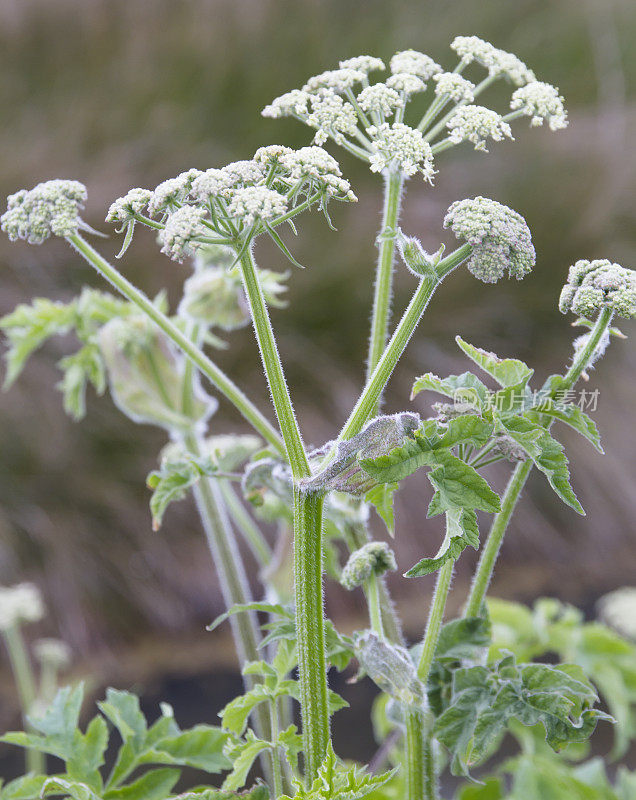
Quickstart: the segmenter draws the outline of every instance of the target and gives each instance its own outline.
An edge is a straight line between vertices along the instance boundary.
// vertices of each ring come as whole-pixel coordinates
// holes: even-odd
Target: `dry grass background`
[[[516,123],[517,142],[494,145],[487,157],[463,147],[441,156],[435,190],[412,179],[402,227],[434,250],[440,242],[443,211],[454,199],[485,193],[523,212],[533,230],[539,258],[535,272],[521,284],[480,285],[464,272],[442,287],[386,397],[387,410],[406,408],[412,375],[431,370],[439,373],[466,368],[452,340],[455,333],[504,355],[520,355],[536,367],[539,379],[560,369],[569,355],[572,332],[555,307],[567,266],[578,257],[610,257],[630,267],[634,265],[635,129],[636,9],[632,0],[388,0],[1,0],[0,7],[0,195],[51,177],[73,177],[89,188],[88,222],[100,228],[107,205],[131,186],[150,186],[191,166],[206,167],[249,156],[258,145],[276,141],[298,146],[308,142],[309,132],[294,122],[263,120],[258,111],[270,99],[347,56],[369,51],[386,58],[397,49],[416,47],[451,67],[450,41],[457,34],[476,33],[520,55],[543,78],[560,86],[570,109],[571,127],[558,135]],[[151,533],[144,480],[163,442],[161,434],[123,420],[107,398],[90,400],[88,419],[76,426],[62,414],[55,363],[66,347],[63,342],[38,353],[13,391],[2,397],[0,504],[0,583],[32,578],[43,588],[51,613],[42,631],[63,636],[87,664],[102,664],[96,683],[126,673],[136,680],[213,661],[219,649],[200,631],[220,608],[220,595],[191,504],[174,506],[160,534]],[[506,542],[493,592],[526,601],[547,592],[590,608],[599,593],[633,581],[636,572],[634,387],[635,348],[632,340],[616,344],[591,380],[602,387],[597,417],[609,455],[603,458],[565,431],[576,487],[589,514],[583,520],[557,502],[539,477],[531,481]],[[361,387],[380,200],[379,180],[333,147],[361,200],[356,207],[338,209],[335,234],[315,219],[306,220],[294,252],[309,268],[292,274],[289,309],[273,313],[306,439],[317,444],[332,436]],[[99,287],[98,279],[60,242],[37,248],[11,244],[0,238],[1,312],[38,295],[69,299],[86,282]],[[437,522],[422,522],[419,479],[411,481],[398,500],[398,561],[405,568],[437,546]],[[159,254],[150,235],[140,232],[123,265],[126,273],[151,293],[166,285],[173,299],[186,272]],[[232,335],[232,349],[219,355],[221,364],[266,405],[268,398],[250,330]],[[431,583],[391,580],[414,637],[422,629]],[[329,585],[328,611],[341,619],[358,613],[357,600]],[[467,552],[457,568],[457,604],[476,558]],[[394,303],[397,312],[407,303],[413,281],[401,271]],[[224,404],[214,420],[215,431],[242,426]],[[278,253],[261,245],[261,264],[279,268]],[[113,256],[119,242],[106,239],[103,250]],[[493,482],[502,487],[506,470],[493,471]]]

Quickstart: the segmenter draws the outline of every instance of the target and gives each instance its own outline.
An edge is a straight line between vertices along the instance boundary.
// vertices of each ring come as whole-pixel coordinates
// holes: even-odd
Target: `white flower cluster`
[[[408,95],[426,90],[426,85],[422,79],[415,75],[405,72],[402,72],[394,74],[387,78],[386,83],[388,87]]]
[[[322,89],[315,94],[309,96],[310,111],[306,116],[305,121],[311,127],[315,128],[317,132],[313,140],[318,144],[322,144],[331,136],[338,144],[342,142],[345,135],[355,135],[357,128],[358,119],[355,108],[332,90]]]
[[[467,265],[474,276],[486,283],[493,283],[499,280],[507,270],[510,277],[521,279],[532,270],[536,262],[536,255],[529,228],[522,216],[508,207],[493,200],[481,197],[454,202],[449,208],[444,220],[444,228],[450,227],[458,239],[465,239],[474,249]]]
[[[7,210],[0,218],[0,226],[7,234],[11,241],[21,239],[33,244],[41,244],[52,235],[64,237],[76,233],[81,224],[79,213],[82,208],[87,195],[85,186],[77,181],[57,179],[41,183],[30,190],[22,190],[8,197]]]
[[[36,622],[43,618],[45,611],[41,595],[37,587],[33,583],[25,582],[11,587],[0,587],[0,631],[4,631],[23,623]]]
[[[590,320],[607,307],[619,316],[630,319],[636,317],[636,271],[628,269],[604,259],[590,261],[580,260],[570,267],[567,282],[562,290],[559,302],[559,308],[562,313],[572,312]]]
[[[71,662],[71,651],[68,645],[64,642],[58,639],[50,638],[42,638],[33,643],[33,650],[36,657],[41,664],[47,664],[57,670],[62,670],[67,668]]]
[[[311,77],[303,87],[303,92],[312,93],[322,89],[329,89],[335,92],[340,93],[352,88],[358,83],[362,83],[366,78],[366,73],[352,68],[340,68],[340,69],[326,71],[316,76]]]
[[[229,213],[233,216],[242,217],[247,225],[253,225],[258,219],[267,222],[286,213],[288,209],[288,202],[286,197],[278,192],[262,186],[248,186],[236,190],[229,205]]]
[[[113,202],[109,208],[105,221],[123,225],[135,220],[136,216],[143,213],[149,203],[153,198],[153,192],[149,190],[141,188],[132,188],[125,196],[120,198]]]
[[[448,139],[456,144],[466,141],[471,142],[476,150],[487,152],[486,144],[488,137],[497,142],[501,141],[506,137],[512,139],[512,132],[509,124],[496,112],[483,106],[467,105],[458,108],[446,124],[449,129]]]
[[[366,130],[372,140],[372,149],[370,167],[373,172],[381,172],[398,168],[407,176],[411,176],[419,171],[430,183],[435,173],[433,165],[433,155],[430,145],[425,141],[421,132],[402,123],[384,123],[379,126],[372,126]]]
[[[277,118],[294,115],[299,116],[307,113],[308,106],[310,95],[304,91],[295,89],[276,98],[262,110],[262,116],[273,118]]]
[[[472,103],[474,99],[473,90],[475,87],[473,83],[457,73],[446,72],[433,75],[433,79],[436,83],[435,92],[437,96],[445,96],[458,103]]]
[[[378,71],[386,69],[384,62],[379,58],[362,54],[361,56],[354,57],[339,62],[339,67],[342,69],[351,69],[362,73],[366,76],[373,71]]]
[[[461,60],[463,64],[467,65],[475,61],[487,69],[490,77],[503,76],[517,86],[521,86],[536,80],[534,73],[519,59],[515,55],[500,49],[476,36],[457,36],[451,45]]]
[[[159,234],[159,238],[162,244],[161,252],[167,255],[173,260],[182,263],[185,258],[193,255],[196,249],[200,244],[197,239],[212,233],[203,223],[206,213],[205,209],[195,206],[185,205],[168,216],[165,227]]]
[[[157,186],[154,191],[151,199],[148,204],[148,209],[151,214],[155,214],[173,210],[179,207],[184,200],[191,188],[194,180],[201,174],[200,170],[193,168],[184,172],[173,178],[164,181]]]
[[[402,105],[402,100],[400,94],[395,88],[390,88],[386,83],[378,83],[365,87],[357,97],[358,104],[363,111],[380,115],[387,116],[394,110]]]
[[[426,54],[413,50],[407,50],[396,53],[390,60],[390,69],[393,74],[402,73],[409,73],[418,77],[426,81],[436,74],[442,72],[442,68],[431,58]]]
[[[544,82],[534,81],[518,89],[513,93],[510,106],[513,111],[521,111],[526,115],[531,117],[531,126],[541,126],[545,119],[552,131],[563,129],[568,126],[567,113],[564,107],[564,98],[560,96],[558,88]]]

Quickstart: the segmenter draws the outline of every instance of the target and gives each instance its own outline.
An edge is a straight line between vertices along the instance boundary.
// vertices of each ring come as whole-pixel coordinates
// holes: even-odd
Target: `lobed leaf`
[[[458,345],[467,356],[504,388],[521,385],[525,386],[535,372],[522,361],[517,359],[502,359],[493,353],[474,346],[463,340],[460,336],[456,336],[456,341]]]

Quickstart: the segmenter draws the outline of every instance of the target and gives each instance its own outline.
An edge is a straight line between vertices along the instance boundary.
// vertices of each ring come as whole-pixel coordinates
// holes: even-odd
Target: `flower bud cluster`
[[[117,224],[125,225],[130,222],[134,222],[137,215],[139,215],[143,213],[153,198],[153,191],[141,188],[133,188],[124,196],[118,199],[112,203],[108,211],[105,221]]]
[[[371,575],[381,576],[384,572],[397,570],[397,566],[394,554],[390,547],[384,542],[374,541],[366,544],[351,554],[341,574],[341,583],[347,590],[352,590],[368,581]]]
[[[37,622],[43,618],[45,611],[41,595],[37,587],[33,583],[25,582],[11,587],[0,587],[0,631],[5,631],[22,623]]]
[[[501,141],[506,137],[512,139],[512,132],[509,124],[496,112],[483,106],[473,105],[467,105],[458,108],[446,125],[450,131],[448,137],[450,141],[456,144],[466,141],[471,142],[476,150],[487,152],[486,144],[488,137],[497,142]]]
[[[534,73],[519,59],[512,54],[500,49],[476,36],[457,36],[451,45],[465,66],[475,61],[488,70],[490,76],[502,76],[517,86],[522,86],[536,80]]]
[[[64,237],[74,234],[82,224],[79,214],[87,195],[85,186],[77,181],[57,179],[40,183],[30,190],[22,190],[8,197],[7,210],[0,218],[0,226],[8,235],[11,241],[21,239],[33,244],[41,244],[52,235]]]
[[[432,76],[436,84],[435,89],[436,95],[441,96],[447,95],[449,98],[457,103],[472,103],[474,99],[473,90],[475,86],[472,82],[457,73],[443,72]]]
[[[516,90],[512,96],[510,107],[513,111],[520,111],[531,118],[530,126],[542,126],[545,119],[550,129],[554,131],[566,128],[568,124],[567,113],[564,107],[564,98],[560,96],[558,88],[544,82],[534,81]]]
[[[444,220],[444,227],[451,228],[457,237],[466,240],[474,248],[468,264],[469,270],[479,279],[488,283],[495,283],[508,271],[509,276],[521,279],[530,272],[536,262],[536,255],[529,228],[523,217],[508,207],[495,201],[482,197],[454,202],[449,208]]]
[[[592,260],[580,260],[570,267],[567,282],[562,290],[559,302],[559,308],[562,313],[571,312],[590,320],[604,309],[609,308],[617,315],[626,318],[636,317],[636,271],[621,266],[606,259]]]
[[[390,60],[390,69],[393,74],[404,73],[408,73],[417,76],[425,81],[428,80],[436,74],[442,72],[442,67],[426,54],[413,50],[407,50],[396,53]]]
[[[433,156],[431,146],[425,141],[421,132],[402,123],[384,124],[368,127],[367,132],[372,138],[372,148],[370,164],[371,172],[382,172],[386,170],[400,170],[407,176],[411,176],[419,171],[427,181],[431,182],[435,172],[433,165]]]
[[[71,662],[71,652],[69,646],[61,640],[52,638],[43,638],[34,642],[33,649],[35,656],[41,664],[50,666],[56,670],[62,670],[68,668]]]

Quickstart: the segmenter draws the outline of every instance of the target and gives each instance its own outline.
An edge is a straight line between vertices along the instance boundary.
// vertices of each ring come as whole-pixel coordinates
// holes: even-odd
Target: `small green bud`
[[[393,571],[397,569],[394,553],[386,543],[374,541],[368,543],[351,554],[342,572],[341,583],[346,589],[352,590],[368,581],[372,574],[380,576],[389,570]]]
[[[398,228],[396,240],[401,257],[407,267],[411,272],[419,277],[429,277],[436,280],[436,274],[435,269],[440,260],[446,247],[442,244],[436,253],[431,255],[424,250],[419,240],[415,237],[408,237]]]

